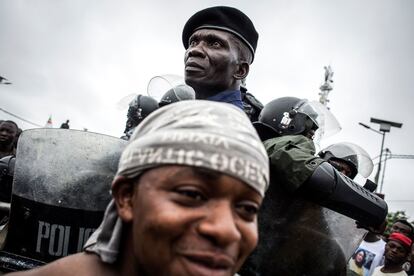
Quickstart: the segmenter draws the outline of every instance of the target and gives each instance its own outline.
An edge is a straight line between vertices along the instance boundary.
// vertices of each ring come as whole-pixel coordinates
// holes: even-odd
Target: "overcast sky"
[[[323,83],[324,66],[330,64],[334,72],[334,89],[331,93],[329,106],[341,124],[342,131],[324,141],[322,146],[341,141],[353,142],[365,148],[373,158],[380,154],[381,136],[358,125],[361,121],[378,130],[378,125],[368,123],[371,117],[404,123],[401,129],[394,128],[386,135],[385,146],[395,154],[413,154],[414,114],[413,98],[414,78],[414,0],[376,0],[366,1],[354,0],[296,1],[292,0],[250,1],[124,1],[46,0],[42,1],[0,0],[0,75],[9,79],[13,85],[0,85],[0,107],[43,126],[51,114],[55,128],[69,118],[71,128],[88,130],[120,137],[125,125],[126,109],[120,110],[117,103],[131,93],[146,94],[147,83],[154,75],[171,74],[183,75],[183,59],[184,51],[181,40],[182,26],[195,11],[214,5],[230,5],[241,9],[252,19],[259,33],[257,53],[247,81],[248,88],[263,104],[281,96],[294,96],[318,101],[319,86]],[[412,172],[414,159],[392,159],[387,162],[384,183],[384,191],[391,211],[404,210],[414,220],[414,186]],[[0,119],[13,119],[24,129],[34,127],[0,111]]]

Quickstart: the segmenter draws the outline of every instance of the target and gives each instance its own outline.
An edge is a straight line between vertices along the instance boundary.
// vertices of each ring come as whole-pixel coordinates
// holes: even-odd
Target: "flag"
[[[47,119],[47,122],[45,126],[47,128],[53,128],[52,117],[50,114],[48,121]]]

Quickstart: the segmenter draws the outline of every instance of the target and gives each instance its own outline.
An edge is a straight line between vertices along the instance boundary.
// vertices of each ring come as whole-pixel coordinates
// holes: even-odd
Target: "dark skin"
[[[410,262],[412,268],[413,266],[414,268],[414,243],[411,247],[410,253],[408,257],[408,261]]]
[[[121,259],[129,275],[156,275],[234,275],[257,244],[257,214],[261,201],[261,196],[241,181],[225,175],[202,174],[190,167],[174,166],[166,166],[152,170],[145,174],[138,185],[132,186],[119,184],[119,187],[114,189],[119,214],[123,221],[131,225],[128,235],[130,236],[125,252],[131,252]]]
[[[409,253],[409,249],[407,248],[402,244],[398,241],[393,240],[389,240],[386,245],[385,248],[384,257],[385,257],[384,261],[384,265],[381,269],[382,272],[387,273],[393,273],[402,271],[402,265],[407,259]]]
[[[223,275],[232,276],[238,271],[244,261],[256,246],[258,238],[257,227],[257,213],[263,198],[257,192],[238,179],[212,171],[195,169],[187,166],[164,166],[146,171],[137,181],[119,177],[114,183],[112,191],[119,215],[123,222],[123,240],[118,261],[114,264],[104,264],[95,254],[81,253],[66,257],[34,270],[16,273],[12,275],[169,275],[175,276],[196,275]]]
[[[403,234],[407,236],[410,236],[411,234],[411,228],[407,225],[403,223],[399,222],[397,222],[393,224],[390,230],[390,234],[395,232]]]
[[[372,242],[370,243],[375,242],[381,239],[380,235],[374,232],[369,231],[364,238],[364,241],[370,242]]]
[[[237,44],[233,35],[227,32],[210,29],[200,29],[193,33],[189,40],[189,48],[186,50],[184,59],[185,65],[185,82],[195,90],[197,99],[204,99],[226,90],[239,90],[240,86],[241,80],[247,77],[249,70],[249,62],[241,60]]]
[[[0,158],[14,153],[14,142],[17,134],[18,128],[12,123],[6,121],[0,123]]]
[[[334,160],[329,160],[328,162],[333,166],[341,173],[350,178],[351,178],[352,174],[352,169],[347,163],[342,161],[338,159]]]

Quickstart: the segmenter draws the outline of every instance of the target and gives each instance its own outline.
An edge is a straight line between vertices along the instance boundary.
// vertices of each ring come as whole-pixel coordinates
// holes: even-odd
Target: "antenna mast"
[[[329,102],[328,96],[330,91],[333,90],[333,75],[334,73],[330,65],[326,66],[324,66],[325,72],[324,80],[324,84],[322,85],[321,85],[319,94],[320,96],[319,102],[325,106],[329,109],[329,108],[327,105]]]

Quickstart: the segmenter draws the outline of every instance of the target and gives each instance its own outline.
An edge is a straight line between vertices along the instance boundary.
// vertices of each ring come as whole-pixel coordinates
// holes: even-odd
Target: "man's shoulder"
[[[374,270],[372,276],[376,276],[374,275],[380,276],[385,275],[383,274],[385,273],[381,272],[381,268],[384,266],[377,266]]]
[[[401,276],[407,276],[407,273],[404,271],[403,270],[399,272],[391,273],[385,273],[381,271],[381,268],[383,268],[383,266],[379,266],[375,268],[373,273],[372,276],[384,276],[388,275]]]
[[[265,141],[264,142],[265,148],[268,150],[272,148],[277,149],[284,146],[289,145],[304,147],[312,151],[315,151],[315,147],[313,141],[310,139],[302,135],[284,135],[286,136],[281,136],[269,139]]]
[[[262,110],[264,106],[254,95],[248,92],[242,92],[242,99],[243,101],[248,103],[252,105],[256,108]]]
[[[378,240],[373,242],[369,242],[364,240],[361,242],[360,246],[362,249],[366,249],[371,251],[373,250],[377,250],[377,251],[382,249],[382,251],[384,250],[386,242],[384,240],[380,239]]]
[[[112,269],[105,270],[100,261],[98,256],[94,254],[84,253],[79,253],[62,258],[50,263],[32,270],[23,271],[10,274],[12,276],[24,276],[57,275],[61,276],[78,275],[114,275],[111,270]]]
[[[244,91],[241,92],[242,96],[243,108],[245,112],[248,116],[252,122],[258,121],[259,116],[262,109],[263,109],[263,105],[255,96],[248,92]]]

